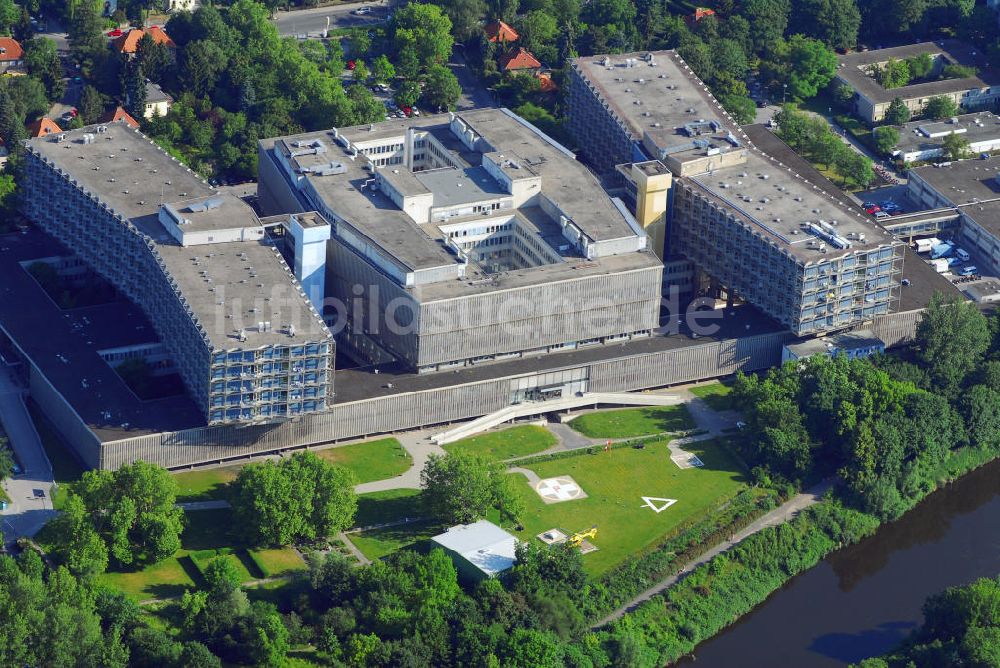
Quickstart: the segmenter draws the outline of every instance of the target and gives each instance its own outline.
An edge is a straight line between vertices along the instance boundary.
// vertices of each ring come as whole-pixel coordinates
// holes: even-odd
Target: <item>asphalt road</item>
[[[362,2],[319,8],[277,13],[272,20],[282,36],[299,36],[303,35],[314,36],[321,33],[328,28],[352,27],[375,24],[385,20],[388,13],[388,6],[386,2]],[[372,13],[362,16],[357,16],[351,12],[361,7],[371,7]]]
[[[55,515],[51,499],[53,483],[52,469],[22,399],[20,388],[12,380],[6,367],[0,364],[0,417],[18,461],[23,469],[22,473],[4,482],[4,488],[11,501],[7,509],[0,512],[0,532],[8,542],[20,536],[32,536],[50,519]]]

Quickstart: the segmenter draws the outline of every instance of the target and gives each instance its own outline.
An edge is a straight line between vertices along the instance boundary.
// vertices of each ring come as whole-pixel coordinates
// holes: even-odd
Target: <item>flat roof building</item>
[[[639,213],[649,204],[651,191],[634,168],[656,160],[672,174],[672,184],[659,184],[670,192],[659,209],[668,228],[663,256],[681,255],[691,260],[716,286],[711,291],[751,302],[799,336],[846,328],[898,308],[903,245],[846,202],[825,192],[773,157],[757,148],[674,51],[577,58],[570,63],[569,128],[576,136],[588,161],[604,174],[617,168],[643,225],[654,226],[651,216]]]
[[[327,319],[342,322],[341,342],[352,355],[373,362],[399,359],[415,370],[428,371],[647,336],[657,326],[662,265],[647,248],[647,237],[622,202],[612,199],[571,153],[507,110],[491,109],[454,114],[420,117],[261,141],[259,202],[267,214],[317,209],[332,225],[326,274]]]
[[[446,532],[432,537],[431,541],[444,549],[452,558],[460,574],[473,581],[495,576],[511,568],[516,560],[515,552],[518,541],[516,537],[487,520],[480,520],[471,524],[451,527]]]
[[[263,224],[250,207],[235,196],[219,194],[127,123],[116,122],[28,140],[23,212],[42,229],[59,240],[94,271],[140,307],[168,351],[195,404],[209,423],[269,420],[324,410],[333,392],[333,338],[295,276],[269,240]]]
[[[892,153],[893,156],[905,163],[931,160],[943,156],[943,144],[945,137],[954,134],[961,136],[968,142],[968,149],[971,154],[988,153],[1000,148],[1000,118],[989,111],[960,115],[944,121],[916,121],[905,124],[899,129],[900,139]]]
[[[943,40],[939,42],[926,42],[876,50],[853,52],[839,57],[836,81],[854,90],[854,110],[858,117],[872,125],[882,121],[893,99],[900,98],[914,116],[920,114],[930,97],[946,96],[967,111],[984,109],[993,105],[1000,96],[1000,81],[984,57],[973,47],[956,40]],[[886,89],[873,75],[873,68],[882,67],[891,60],[904,60],[925,55],[932,59],[933,66],[928,78],[904,86]],[[941,78],[947,65],[958,65],[974,68],[977,72],[972,76],[953,78]]]
[[[866,329],[859,329],[854,331],[838,333],[829,336],[796,341],[785,344],[782,351],[782,362],[805,359],[818,355],[830,356],[843,355],[851,359],[868,357],[885,351],[885,342],[870,330]]]
[[[976,261],[988,265],[984,268],[995,274],[1000,271],[1000,164],[992,160],[965,160],[918,168],[908,172],[908,194],[911,199],[933,209],[952,207],[960,213],[958,237],[961,243],[976,251]]]

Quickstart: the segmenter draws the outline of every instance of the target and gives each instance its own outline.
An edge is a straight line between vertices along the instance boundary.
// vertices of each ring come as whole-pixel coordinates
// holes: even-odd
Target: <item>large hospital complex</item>
[[[18,368],[33,400],[89,467],[113,468],[140,458],[174,468],[474,418],[521,403],[569,396],[641,390],[780,364],[782,346],[797,338],[865,328],[890,345],[910,337],[930,291],[955,289],[920,263],[904,263],[905,245],[787,157],[771,154],[739,128],[674,52],[587,57],[573,60],[568,94],[569,126],[581,150],[581,159],[507,109],[477,109],[261,140],[257,196],[249,201],[212,188],[136,130],[113,122],[29,140],[23,210],[35,226],[0,242],[0,353]],[[114,286],[123,299],[82,308],[61,308],[36,279],[39,262],[67,282],[99,280]],[[184,391],[157,398],[139,398],[114,369],[128,359],[141,359],[158,374],[179,377]],[[708,296],[717,325],[705,334],[681,324],[664,308],[664,295]]]

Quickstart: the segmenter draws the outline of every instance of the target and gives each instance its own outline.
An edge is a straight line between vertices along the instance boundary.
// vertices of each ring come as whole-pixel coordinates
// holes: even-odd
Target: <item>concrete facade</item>
[[[285,417],[325,409],[333,388],[333,339],[279,255],[263,242],[263,228],[250,207],[235,198],[218,197],[198,178],[125,123],[114,123],[28,141],[26,153],[23,213],[37,225],[73,250],[91,269],[118,289],[148,316],[192,398],[208,422],[241,422]],[[221,239],[205,236],[204,246],[194,250],[183,245],[184,234],[214,229]],[[254,230],[235,241],[229,230]],[[166,195],[178,203],[157,204]]]
[[[904,246],[845,202],[826,194],[771,156],[757,148],[674,51],[577,58],[570,68],[569,129],[575,134],[589,163],[605,174],[617,169],[638,211],[646,209],[651,197],[642,179],[631,176],[637,166],[655,161],[674,175],[661,209],[667,232],[663,257],[685,257],[710,279],[705,290],[714,296],[747,300],[799,336],[854,327],[872,317],[898,310]]]
[[[604,345],[648,336],[657,325],[663,266],[648,248],[648,237],[625,207],[604,193],[596,179],[561,146],[506,110],[482,110],[460,114],[432,116],[269,140],[261,143],[259,196],[262,208],[271,213],[317,209],[331,223],[332,233],[327,249],[327,322],[339,321],[340,343],[355,357],[372,363],[395,358],[422,373],[591,345]]]

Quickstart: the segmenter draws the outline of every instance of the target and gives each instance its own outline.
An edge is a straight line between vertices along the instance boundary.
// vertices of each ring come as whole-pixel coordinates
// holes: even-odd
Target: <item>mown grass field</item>
[[[315,451],[318,457],[332,463],[342,465],[354,471],[360,483],[391,478],[404,472],[412,466],[412,459],[395,438],[387,438]],[[228,485],[238,476],[241,465],[175,473],[174,478],[179,485],[178,502],[192,502],[225,499]]]
[[[331,463],[342,465],[354,471],[360,484],[395,477],[408,470],[413,464],[412,458],[394,437],[381,439],[316,451],[317,456]]]
[[[537,454],[557,444],[557,439],[552,433],[543,427],[535,425],[522,425],[470,437],[442,446],[448,453],[462,451],[485,455],[501,460]]]
[[[704,401],[708,406],[714,410],[719,411],[733,410],[735,408],[731,394],[732,390],[731,384],[719,382],[711,383],[690,388],[690,392]]]
[[[192,502],[224,499],[226,495],[226,486],[237,477],[241,466],[230,466],[183,472],[172,474],[179,487],[177,502]]]
[[[598,535],[592,541],[600,550],[583,556],[584,566],[594,575],[604,573],[629,555],[642,552],[686,521],[713,513],[725,499],[735,494],[745,483],[744,471],[724,440],[715,439],[689,444],[686,449],[696,454],[705,463],[703,468],[680,469],[671,461],[665,440],[647,445],[644,449],[625,448],[544,462],[525,466],[544,478],[570,475],[589,497],[555,504],[545,504],[521,474],[517,474],[516,489],[524,501],[526,509],[521,518],[525,530],[516,533],[522,540],[535,541],[537,534],[557,527],[568,534],[598,526]],[[643,496],[676,499],[676,503],[659,514],[644,505]]]
[[[650,407],[598,411],[583,414],[568,423],[574,429],[587,437],[617,439],[651,435],[667,432],[678,432],[692,429],[696,426],[685,405],[681,404],[676,406]]]
[[[108,572],[100,576],[100,582],[122,591],[135,600],[141,600],[179,596],[187,588],[194,588],[200,584],[201,572],[214,558],[225,558],[233,561],[244,582],[265,577],[265,573],[256,565],[254,557],[274,576],[305,569],[306,565],[292,548],[253,551],[253,555],[232,533],[233,524],[230,510],[195,511],[186,513],[187,525],[182,537],[182,548],[169,558],[140,570]]]

